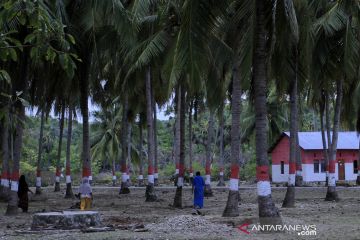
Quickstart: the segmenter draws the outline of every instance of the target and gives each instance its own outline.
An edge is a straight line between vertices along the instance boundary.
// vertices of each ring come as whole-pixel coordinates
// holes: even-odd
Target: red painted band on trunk
[[[10,177],[8,172],[4,171],[1,176],[1,179],[9,179],[9,177]]]
[[[335,173],[335,169],[336,161],[335,160],[331,160],[330,162],[329,160],[329,173]]]
[[[91,173],[89,168],[84,167],[83,169],[82,176],[83,177],[89,177]]]
[[[123,172],[123,173],[127,171],[127,165],[126,164],[122,164],[121,167],[121,172]]]
[[[184,175],[185,167],[184,169],[184,164],[180,164],[179,162],[179,177],[183,177]]]
[[[153,167],[152,166],[148,166],[148,175],[153,175]]]
[[[14,181],[18,181],[19,179],[19,171],[16,171],[12,173],[12,175],[11,180]]]
[[[58,168],[56,168],[56,176],[59,177],[60,177],[61,173],[60,174],[60,169]]]
[[[222,167],[220,167],[219,170],[221,172],[223,172],[224,168]]]
[[[176,163],[176,169],[179,169],[179,163]]]
[[[302,164],[296,164],[296,170],[302,171]]]
[[[154,169],[155,174],[156,173],[158,173],[158,168],[156,166]]]
[[[193,170],[192,166],[190,166],[189,171],[191,173],[193,173]]]
[[[296,164],[294,163],[290,163],[289,166],[289,174],[295,174],[296,170]]]
[[[41,170],[39,169],[37,169],[36,175],[37,177],[41,177]]]
[[[206,161],[206,164],[205,169],[206,175],[211,175],[211,172],[210,161]]]
[[[231,167],[230,172],[231,170],[230,177],[232,179],[238,179],[239,177],[239,165],[237,164],[232,164]]]
[[[258,181],[269,181],[269,167],[267,166],[257,166],[256,171],[256,177]]]
[[[71,175],[71,171],[70,166],[67,166],[66,169],[66,175],[69,176]]]

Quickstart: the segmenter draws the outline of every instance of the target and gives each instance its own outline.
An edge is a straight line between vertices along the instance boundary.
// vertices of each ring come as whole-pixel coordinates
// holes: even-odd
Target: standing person
[[[79,190],[80,200],[80,209],[83,210],[88,210],[91,208],[92,196],[92,191],[91,187],[89,183],[89,180],[86,176],[84,179],[83,177],[82,183],[80,186]]]
[[[205,183],[203,178],[201,176],[199,171],[197,171],[196,174],[195,178],[193,179],[194,193],[194,207],[195,209],[199,209],[203,208],[204,190]]]
[[[34,193],[29,189],[29,188],[24,175],[21,175],[20,180],[19,178],[18,196],[19,200],[18,205],[18,207],[22,209],[23,212],[27,212],[28,210],[28,201],[29,203],[28,196],[28,192]]]

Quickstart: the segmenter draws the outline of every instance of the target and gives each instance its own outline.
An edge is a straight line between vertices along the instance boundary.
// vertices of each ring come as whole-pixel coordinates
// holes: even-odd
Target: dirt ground
[[[0,202],[0,239],[134,239],[266,239],[360,239],[360,187],[338,187],[338,193],[341,198],[341,202],[325,202],[326,187],[312,187],[296,188],[296,208],[288,209],[280,208],[285,194],[286,188],[281,187],[273,188],[272,195],[277,207],[279,206],[284,225],[316,225],[316,235],[308,236],[299,236],[297,232],[292,231],[278,232],[265,232],[252,230],[252,224],[258,224],[258,211],[255,185],[240,190],[241,202],[239,206],[241,216],[234,218],[225,218],[221,217],[227,198],[227,189],[214,188],[214,197],[205,198],[205,207],[202,211],[205,216],[193,216],[191,188],[184,189],[183,197],[184,209],[175,209],[168,205],[172,204],[176,188],[166,187],[157,187],[157,194],[161,201],[153,203],[145,203],[145,188],[132,188],[129,195],[118,195],[118,188],[96,186],[93,188],[94,196],[93,210],[98,211],[101,215],[103,225],[111,225],[115,227],[115,231],[92,233],[83,233],[79,230],[48,230],[34,233],[22,232],[30,229],[33,214],[42,211],[58,211],[67,210],[77,201],[64,199],[64,185],[61,193],[54,193],[52,188],[45,188],[43,196],[35,201],[30,201],[29,213],[20,213],[16,216],[3,216],[7,205]],[[117,226],[131,225],[144,224],[146,232],[136,232],[132,230],[121,230]],[[251,223],[247,228],[249,234],[239,230],[237,227],[245,223]]]

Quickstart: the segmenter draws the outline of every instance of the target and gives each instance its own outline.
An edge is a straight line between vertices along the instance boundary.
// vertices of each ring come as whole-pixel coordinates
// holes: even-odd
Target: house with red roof
[[[299,143],[302,166],[302,174],[304,182],[320,182],[326,180],[326,175],[325,162],[323,152],[323,146],[321,132],[299,132]],[[360,138],[356,132],[339,132],[338,137],[335,172],[336,180],[351,181],[356,181],[357,175],[360,168],[358,165],[359,149],[359,142]],[[272,182],[287,182],[289,173],[289,160],[290,132],[283,132],[275,144],[271,147],[269,151],[272,161]]]

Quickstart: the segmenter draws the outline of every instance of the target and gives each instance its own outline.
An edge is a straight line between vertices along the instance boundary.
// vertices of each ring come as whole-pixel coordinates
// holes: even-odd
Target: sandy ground
[[[157,194],[161,201],[153,203],[145,203],[144,198],[145,188],[133,188],[129,195],[118,195],[118,188],[94,187],[94,204],[93,209],[100,213],[104,225],[120,226],[118,225],[144,224],[148,232],[136,232],[132,230],[124,230],[116,229],[116,231],[93,233],[83,233],[79,230],[51,230],[35,233],[18,233],[31,227],[33,213],[44,211],[60,211],[69,209],[76,201],[63,199],[64,191],[64,185],[61,193],[54,193],[52,187],[44,189],[44,193],[41,198],[30,202],[29,213],[20,213],[16,216],[8,217],[0,214],[0,239],[133,239],[265,239],[360,239],[360,188],[353,188],[339,187],[338,192],[342,202],[327,202],[323,200],[327,189],[323,187],[300,188],[296,189],[296,208],[290,209],[280,209],[283,223],[289,225],[316,225],[316,236],[299,236],[297,231],[273,232],[264,232],[251,230],[253,224],[258,224],[258,210],[256,196],[256,189],[253,185],[245,189],[240,189],[241,199],[240,208],[240,216],[235,218],[225,218],[221,217],[227,198],[227,189],[213,188],[214,196],[205,199],[205,207],[202,211],[206,216],[192,216],[192,196],[190,187],[183,190],[184,209],[175,209],[169,206],[173,200],[175,189],[169,188],[157,188]],[[273,198],[277,206],[281,208],[281,203],[287,189],[281,188],[273,188]],[[240,231],[237,227],[245,223],[251,223],[247,228],[250,234]],[[0,203],[0,212],[5,213],[6,203]]]

